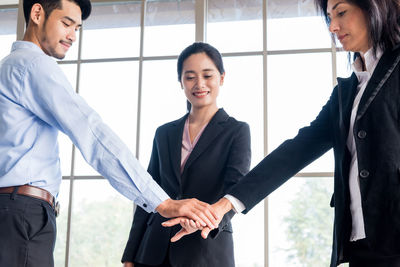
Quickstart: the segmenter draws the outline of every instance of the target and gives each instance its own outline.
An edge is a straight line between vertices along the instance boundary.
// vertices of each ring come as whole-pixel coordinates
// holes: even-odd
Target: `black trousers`
[[[169,259],[169,246],[168,248],[165,259],[164,259],[163,263],[162,263],[159,265],[154,265],[156,266],[143,264],[138,263],[134,263],[134,266],[137,267],[172,267],[172,266]]]
[[[388,257],[380,254],[374,250],[370,248],[367,241],[364,239],[353,242],[350,242],[349,248],[350,256],[349,267],[400,267],[400,257]]]
[[[56,236],[56,223],[54,209],[46,202],[35,198],[14,194],[0,194],[0,266],[9,267],[54,267],[53,254]]]
[[[164,261],[161,265],[151,266],[153,265],[148,265],[137,263],[134,264],[135,267],[172,267],[172,265],[168,262],[170,261]]]

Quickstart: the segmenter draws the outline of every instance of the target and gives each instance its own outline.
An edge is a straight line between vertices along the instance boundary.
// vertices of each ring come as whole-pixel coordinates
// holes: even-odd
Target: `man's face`
[[[62,0],[62,9],[54,9],[50,14],[48,18],[41,23],[38,38],[39,44],[43,51],[48,55],[62,60],[65,57],[66,53],[76,39],[76,31],[80,28],[82,23],[81,16],[82,16],[80,7],[76,3],[65,0]]]

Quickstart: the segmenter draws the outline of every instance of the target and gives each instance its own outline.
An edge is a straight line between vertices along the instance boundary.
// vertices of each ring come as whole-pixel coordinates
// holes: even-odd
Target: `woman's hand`
[[[182,237],[186,235],[191,234],[199,230],[203,230],[203,226],[199,225],[201,224],[190,219],[184,218],[177,218],[175,219],[179,220],[179,224],[181,225],[182,229],[171,238],[171,242],[175,242],[182,238]]]

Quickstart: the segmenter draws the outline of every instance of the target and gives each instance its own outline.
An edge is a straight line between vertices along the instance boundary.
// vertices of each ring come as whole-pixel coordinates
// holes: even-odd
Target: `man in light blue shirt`
[[[13,44],[11,53],[0,62],[0,266],[54,266],[52,252],[55,240],[55,201],[61,182],[61,176],[57,138],[58,130],[70,137],[87,162],[109,181],[114,188],[148,212],[158,212],[165,217],[185,216],[193,219],[204,225],[214,227],[217,219],[209,205],[194,199],[188,200],[171,200],[168,196],[142,167],[126,146],[102,121],[98,114],[86,104],[80,96],[76,94],[63,73],[53,58],[62,59],[76,38],[75,33],[80,28],[82,21],[90,15],[91,5],[89,0],[24,0],[24,11],[27,27],[24,39]]]

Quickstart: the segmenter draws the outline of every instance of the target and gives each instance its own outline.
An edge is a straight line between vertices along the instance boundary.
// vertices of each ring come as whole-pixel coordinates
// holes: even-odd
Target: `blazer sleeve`
[[[240,128],[238,129],[231,146],[228,159],[226,163],[225,169],[224,182],[224,192],[226,192],[233,186],[238,183],[241,178],[249,171],[251,160],[251,142],[249,124],[240,121]],[[218,228],[211,231],[210,233],[210,237],[213,238],[217,237],[219,233],[227,228],[230,221],[236,212],[232,210],[223,216]]]
[[[306,166],[333,147],[333,129],[332,114],[331,110],[333,106],[332,102],[335,97],[335,89],[331,97],[322,109],[315,120],[307,127],[300,129],[297,135],[293,139],[287,140],[283,143],[266,157],[255,167],[239,182],[230,189],[228,193],[242,201],[246,208],[242,213],[246,213],[252,208],[272,192]]]
[[[128,240],[122,257],[121,262],[133,262],[137,252],[140,246],[142,238],[146,230],[147,222],[152,214],[145,211],[141,207],[137,206],[134,216]],[[158,155],[157,136],[157,131],[156,135],[153,141],[153,146],[150,160],[148,168],[149,173],[158,184],[160,184],[159,161]]]

